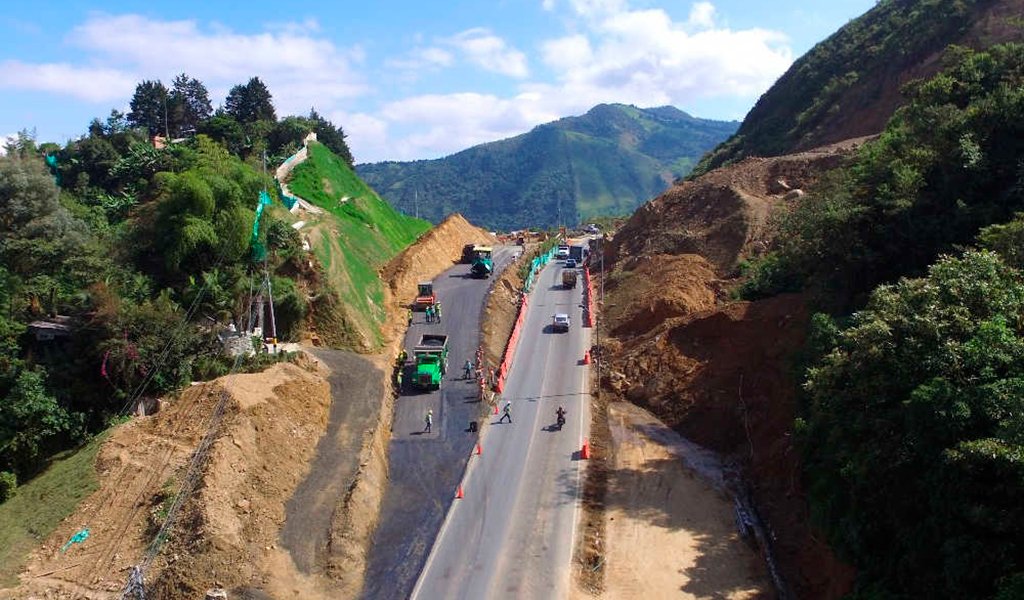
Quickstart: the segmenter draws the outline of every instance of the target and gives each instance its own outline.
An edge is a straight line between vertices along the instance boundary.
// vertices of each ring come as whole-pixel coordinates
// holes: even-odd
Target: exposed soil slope
[[[804,341],[808,317],[802,297],[793,294],[753,303],[728,301],[728,292],[740,261],[768,249],[774,236],[773,215],[795,201],[827,170],[836,167],[864,140],[853,140],[836,145],[772,159],[753,158],[712,172],[696,180],[679,184],[638,211],[611,241],[606,264],[604,323],[611,335],[606,344],[610,354],[602,384],[613,396],[646,407],[685,437],[717,452],[738,464],[748,479],[755,504],[776,538],[774,550],[783,576],[798,597],[837,598],[848,590],[853,576],[812,533],[799,480],[799,460],[791,438],[796,384],[791,378],[790,356]]]

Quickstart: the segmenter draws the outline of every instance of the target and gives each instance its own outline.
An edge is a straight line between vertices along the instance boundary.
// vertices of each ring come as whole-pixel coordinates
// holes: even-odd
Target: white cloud
[[[160,79],[167,83],[182,70],[206,83],[215,102],[225,95],[230,87],[254,76],[260,77],[270,87],[279,114],[304,113],[313,105],[323,106],[366,93],[369,86],[354,67],[366,59],[361,47],[339,48],[327,39],[314,36],[320,26],[314,21],[274,25],[271,31],[242,35],[220,25],[203,29],[193,20],[163,21],[130,15],[94,15],[72,30],[66,41],[85,53],[90,65],[62,63],[31,64],[8,61],[0,65],[0,78],[7,86],[60,93],[95,102],[129,98],[136,83],[144,79]]]
[[[68,95],[83,100],[92,102],[113,101],[131,94],[137,82],[136,78],[125,72],[109,68],[81,67],[63,63],[32,64],[13,60],[8,60],[0,63],[0,88],[44,91]]]
[[[559,71],[570,69],[576,66],[589,63],[592,59],[593,52],[587,37],[581,34],[570,36],[548,41],[541,45],[544,62]]]
[[[403,70],[416,71],[427,69],[434,69],[448,67],[452,65],[454,61],[454,57],[452,53],[447,50],[436,47],[423,47],[412,50],[405,58],[389,59],[384,62],[387,66]]]
[[[489,71],[517,78],[525,78],[529,73],[526,56],[523,52],[511,47],[501,38],[495,35],[485,28],[474,28],[461,32],[446,40],[448,44],[462,51],[469,61]]]
[[[688,24],[695,27],[709,28],[714,26],[714,21],[716,14],[716,8],[709,2],[703,1],[694,3],[691,9],[688,20]]]

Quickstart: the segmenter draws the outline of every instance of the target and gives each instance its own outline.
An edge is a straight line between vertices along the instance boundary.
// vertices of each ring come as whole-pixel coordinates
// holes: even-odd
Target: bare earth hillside
[[[799,478],[799,461],[792,440],[795,383],[791,380],[789,359],[804,339],[808,316],[802,296],[786,295],[759,302],[730,302],[728,292],[740,261],[764,251],[773,242],[773,215],[798,200],[825,171],[839,166],[864,140],[859,139],[778,158],[751,158],[678,185],[640,209],[610,243],[606,264],[604,315],[611,338],[606,345],[611,354],[601,385],[614,396],[644,406],[689,440],[716,451],[739,466],[750,485],[751,496],[769,530],[775,535],[774,552],[785,582],[799,598],[837,598],[849,590],[853,574],[811,530]]]

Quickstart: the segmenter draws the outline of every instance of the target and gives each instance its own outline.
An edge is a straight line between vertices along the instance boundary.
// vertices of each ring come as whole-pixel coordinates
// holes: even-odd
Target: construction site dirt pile
[[[456,213],[449,216],[419,239],[416,243],[402,252],[381,269],[381,277],[385,282],[389,293],[386,301],[389,315],[389,340],[398,337],[404,330],[405,321],[401,319],[402,313],[415,296],[418,282],[432,279],[460,261],[464,246],[468,244],[491,244],[495,242],[495,238],[482,229],[471,224],[460,214]]]
[[[713,171],[695,181],[680,184],[639,210],[614,237],[606,263],[604,324],[612,334],[604,343],[609,355],[601,386],[617,397],[649,409],[686,438],[720,453],[740,466],[759,512],[777,538],[774,549],[782,575],[798,597],[837,598],[849,591],[853,575],[810,528],[808,507],[800,483],[800,460],[792,436],[797,384],[792,378],[792,355],[804,342],[809,317],[802,296],[784,295],[757,302],[735,302],[728,299],[739,262],[772,247],[774,213],[798,201],[824,172],[841,164],[864,140],[858,139],[794,155],[767,159],[753,158]]]
[[[792,155],[770,158],[749,158],[735,164],[712,171],[696,180],[677,184],[657,198],[639,208],[613,239],[606,257],[606,268],[610,269],[634,256],[674,255],[693,254],[703,256],[721,277],[733,275],[740,261],[759,254],[770,246],[774,234],[770,214],[794,201],[826,171],[841,165],[846,158],[868,138],[860,138]]]
[[[199,597],[216,584],[231,588],[253,584],[291,596],[293,590],[309,591],[276,542],[283,516],[284,503],[304,473],[323,429],[330,400],[328,385],[320,374],[292,364],[278,364],[262,373],[229,376],[187,389],[177,398],[164,402],[164,409],[154,416],[137,419],[114,430],[97,458],[99,489],[78,507],[33,554],[13,598],[39,595],[49,598],[110,598],[124,586],[130,566],[140,563],[186,470],[188,459],[204,434],[223,391],[229,394],[226,412],[211,449],[198,491],[187,503],[145,578],[162,597]],[[82,526],[91,528],[89,540],[61,554],[60,546]]]

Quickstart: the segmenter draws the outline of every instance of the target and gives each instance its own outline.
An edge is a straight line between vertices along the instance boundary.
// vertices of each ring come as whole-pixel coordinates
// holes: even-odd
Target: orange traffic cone
[[[585,438],[581,449],[580,456],[581,459],[589,459],[590,457],[589,440]]]
[[[475,455],[482,455],[482,448],[480,444],[478,443],[476,444]]]
[[[589,350],[586,350],[583,359],[583,364],[586,365],[592,364],[591,363],[590,353]]]
[[[457,499],[462,499],[464,496],[462,485],[460,484],[457,489],[457,491],[455,497]]]

